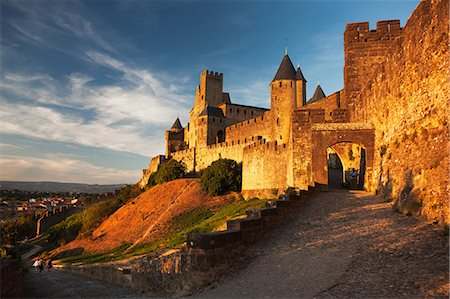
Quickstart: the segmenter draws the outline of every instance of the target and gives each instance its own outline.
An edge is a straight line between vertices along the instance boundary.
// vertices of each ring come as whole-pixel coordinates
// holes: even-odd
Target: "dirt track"
[[[319,297],[342,298],[398,298],[437,297],[448,298],[448,240],[436,226],[427,224],[419,220],[392,212],[389,204],[364,192],[323,192],[300,207],[299,212],[294,218],[286,222],[249,250],[250,260],[237,271],[192,298],[304,298]],[[126,289],[66,273],[52,272],[50,273],[31,273],[27,275],[28,295],[34,297],[73,298],[110,297],[114,298],[133,297],[137,298],[142,296]]]

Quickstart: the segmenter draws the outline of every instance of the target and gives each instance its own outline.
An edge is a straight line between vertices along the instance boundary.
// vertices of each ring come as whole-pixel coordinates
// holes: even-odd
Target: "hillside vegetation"
[[[264,205],[265,200],[256,199],[244,201],[236,192],[221,196],[211,196],[206,192],[202,190],[198,179],[180,179],[155,186],[127,203],[110,216],[92,231],[92,235],[81,237],[55,250],[52,254],[60,257],[66,252],[74,252],[78,255],[63,258],[62,262],[68,263],[81,262],[103,262],[122,259],[127,257],[154,252],[167,248],[179,247],[184,243],[186,235],[190,232],[202,232],[213,231],[224,225],[226,221],[245,214],[246,210]]]

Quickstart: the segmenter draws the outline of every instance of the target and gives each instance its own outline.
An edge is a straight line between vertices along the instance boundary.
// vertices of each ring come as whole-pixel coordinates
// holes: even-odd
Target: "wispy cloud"
[[[84,45],[93,45],[107,51],[117,53],[116,49],[94,29],[93,21],[86,19],[81,15],[89,15],[80,2],[67,0],[63,2],[57,1],[47,1],[44,6],[41,2],[17,1],[5,1],[5,4],[22,13],[22,17],[12,17],[8,19],[8,23],[32,42],[36,43],[65,52],[72,52],[70,45],[60,42],[69,38],[75,38]],[[95,17],[96,26],[102,26],[100,18]]]
[[[270,108],[270,90],[267,81],[261,80],[257,80],[245,85],[236,87],[229,90],[232,97],[232,102],[253,106]]]
[[[84,183],[91,183],[93,182],[101,184],[120,183],[135,183],[138,179],[139,173],[133,171],[116,169],[116,168],[99,167],[83,161],[60,156],[50,157],[47,159],[16,156],[1,156],[0,161],[2,168],[0,175],[0,180],[17,180],[17,178],[26,181],[40,181],[45,180]]]
[[[19,146],[5,143],[0,143],[0,150],[9,149],[20,149],[23,147]]]
[[[165,74],[136,66],[131,59],[121,57],[118,51],[109,40],[117,40],[121,37],[111,37],[111,33],[102,27],[101,21],[93,21],[88,19],[89,14],[78,1],[64,2],[73,8],[67,11],[59,1],[47,3],[45,7],[33,3],[7,1],[8,5],[21,12],[21,15],[8,17],[7,23],[29,42],[65,53],[90,64],[90,69],[102,71],[84,73],[78,70],[59,77],[45,72],[36,73],[4,69],[1,75],[0,90],[2,94],[0,101],[2,108],[0,112],[0,132],[57,141],[71,142],[84,145],[134,153],[148,156],[160,153],[163,149],[163,132],[179,114],[187,114],[189,97],[183,84],[187,82],[186,78],[172,78]],[[2,54],[2,61],[8,61],[6,54]],[[64,43],[70,38],[72,43]],[[104,68],[111,70],[105,72]]]

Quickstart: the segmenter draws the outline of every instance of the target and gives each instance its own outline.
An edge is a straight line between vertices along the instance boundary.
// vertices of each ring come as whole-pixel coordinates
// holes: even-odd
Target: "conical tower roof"
[[[273,81],[280,80],[295,80],[296,76],[296,72],[294,67],[288,55],[289,54],[285,54],[281,63],[273,80]]]
[[[296,80],[301,80],[307,82],[307,81],[304,77],[300,68],[300,66],[298,66],[297,69],[295,77]]]
[[[171,128],[172,129],[182,129],[182,126],[180,121],[178,117],[177,118],[173,124]]]
[[[321,87],[319,83],[318,86],[317,86],[313,96],[308,102],[309,103],[317,102],[318,101],[326,97],[326,96]]]

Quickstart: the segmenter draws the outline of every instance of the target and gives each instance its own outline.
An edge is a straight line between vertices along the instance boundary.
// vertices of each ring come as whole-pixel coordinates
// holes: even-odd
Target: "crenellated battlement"
[[[263,122],[264,120],[264,115],[263,115],[250,119],[240,122],[234,124],[227,127],[226,128],[226,132],[229,133],[236,130],[242,130],[243,127],[245,127],[253,125],[254,123]]]
[[[280,144],[276,142],[278,141],[272,141],[268,142],[264,139],[261,139],[246,146],[245,149],[245,153],[249,153],[262,150],[271,150],[277,152],[281,150],[286,149],[287,145],[286,143]]]
[[[223,73],[216,72],[208,70],[203,70],[201,74],[201,76],[207,76],[205,77],[216,79],[223,80]]]
[[[386,41],[398,38],[401,34],[402,30],[399,20],[385,20],[381,21],[378,21],[376,25],[376,30],[370,30],[369,26],[369,22],[347,23],[344,35],[344,39],[345,43],[366,42],[373,42]]]

